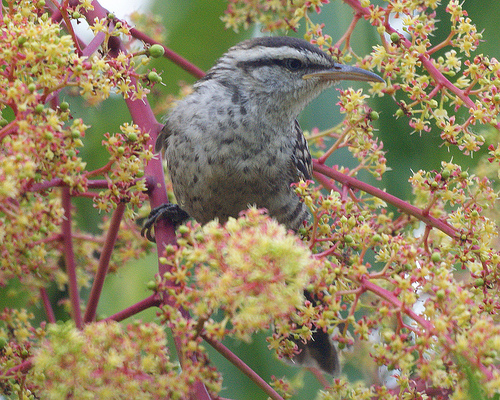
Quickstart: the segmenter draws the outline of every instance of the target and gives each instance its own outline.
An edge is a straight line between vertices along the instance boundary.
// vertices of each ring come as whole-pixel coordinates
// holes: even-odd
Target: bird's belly
[[[234,142],[204,138],[203,144],[193,138],[184,135],[180,137],[172,137],[166,151],[166,157],[171,179],[178,204],[192,217],[202,224],[217,218],[223,223],[230,217],[238,217],[239,213],[251,206],[266,208],[271,216],[293,229],[307,217],[307,212],[290,186],[293,181],[292,148],[285,146],[270,146],[265,143],[247,143],[235,147]],[[290,221],[297,216],[297,220]]]
[[[218,166],[206,166],[204,173],[172,179],[175,194],[181,207],[185,209],[191,216],[201,223],[205,223],[217,217],[221,222],[225,222],[229,216],[237,217],[240,212],[255,204],[259,208],[268,208],[271,203],[283,202],[277,198],[290,190],[284,184],[282,188],[271,187],[264,176],[251,175],[247,170],[246,176],[242,176],[242,172],[237,169],[232,170],[220,165]]]
[[[175,169],[170,168],[170,173],[176,198],[180,206],[201,224],[217,218],[223,223],[230,217],[237,217],[240,212],[254,205],[260,208],[265,208],[279,220],[278,214],[290,204],[298,202],[297,196],[290,187],[290,182],[285,179],[270,179],[270,173],[275,176],[279,176],[279,166],[274,165],[266,168],[261,164],[239,162],[234,164],[227,159],[221,159],[217,162],[207,163],[200,163],[193,169],[191,162],[178,162]]]

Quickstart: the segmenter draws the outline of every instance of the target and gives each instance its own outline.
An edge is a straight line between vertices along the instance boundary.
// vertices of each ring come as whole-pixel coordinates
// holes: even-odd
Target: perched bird
[[[296,231],[308,217],[308,210],[291,187],[292,183],[312,178],[312,163],[308,146],[296,118],[306,105],[324,90],[340,80],[383,81],[378,75],[360,68],[337,63],[328,55],[305,40],[289,37],[261,37],[242,42],[229,49],[194,87],[194,91],[179,102],[166,118],[165,125],[157,139],[155,150],[164,152],[178,205],[166,204],[152,210],[142,232],[152,241],[151,229],[158,218],[167,218],[177,224],[190,216],[202,224],[216,218],[223,223],[230,217],[237,217],[240,212],[252,205],[268,210],[269,215],[288,228]],[[305,345],[295,361],[308,365],[313,364],[329,374],[339,367],[334,347],[325,351],[323,347],[329,344],[325,333],[321,332],[309,346]]]

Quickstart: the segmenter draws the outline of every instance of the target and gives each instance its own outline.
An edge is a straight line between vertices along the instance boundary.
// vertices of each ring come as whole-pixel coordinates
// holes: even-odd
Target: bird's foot
[[[152,242],[156,242],[155,237],[152,233],[153,228],[156,223],[160,220],[165,219],[171,222],[175,226],[180,224],[189,218],[189,215],[176,204],[170,203],[165,203],[157,207],[152,210],[147,218],[141,231],[141,235],[147,239]]]

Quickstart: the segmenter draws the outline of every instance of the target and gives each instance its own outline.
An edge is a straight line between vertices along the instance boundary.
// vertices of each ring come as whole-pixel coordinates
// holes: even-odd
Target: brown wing
[[[167,140],[171,133],[167,126],[167,124],[165,124],[162,129],[158,135],[158,136],[155,143],[155,153],[158,153],[163,149],[167,147]]]
[[[295,120],[294,128],[296,132],[296,139],[293,156],[293,161],[297,170],[297,181],[301,179],[306,180],[312,179],[312,161],[307,142],[304,136],[299,124],[297,120]]]

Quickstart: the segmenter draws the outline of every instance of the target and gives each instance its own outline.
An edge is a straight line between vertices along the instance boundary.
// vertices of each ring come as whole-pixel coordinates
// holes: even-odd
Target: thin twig
[[[373,195],[386,202],[396,207],[404,212],[413,216],[427,224],[442,231],[443,232],[453,238],[457,238],[457,233],[455,229],[445,221],[436,218],[429,215],[425,215],[424,211],[419,208],[412,205],[407,202],[380,189],[363,182],[353,177],[343,174],[336,170],[325,165],[321,164],[314,160],[313,162],[314,176],[320,179],[320,174],[327,176],[341,183]],[[325,187],[330,188],[331,184],[329,186],[327,180],[321,179],[322,183]]]
[[[79,329],[83,329],[83,321],[80,306],[81,305],[76,273],[76,266],[72,238],[72,229],[71,224],[72,220],[71,211],[71,196],[69,187],[63,187],[61,192],[62,196],[62,204],[64,211],[64,216],[62,222],[62,235],[64,250],[66,272],[68,276],[69,292],[73,318],[74,318],[75,326]]]
[[[109,262],[116,242],[121,221],[123,217],[126,207],[125,203],[121,202],[117,206],[112,216],[103,248],[101,253],[97,270],[87,305],[86,311],[84,317],[84,322],[88,323],[94,320],[97,307],[109,266]]]
[[[152,307],[156,307],[160,306],[162,302],[161,298],[158,294],[154,294],[144,299],[133,305],[128,307],[113,315],[102,320],[103,321],[114,321],[119,322],[124,320],[139,313],[139,312],[143,311]]]
[[[234,353],[221,343],[208,337],[206,334],[202,334],[203,339],[235,366],[255,383],[271,398],[275,400],[284,400],[281,396],[264,380],[244,362],[238,357]]]
[[[40,291],[40,297],[41,297],[45,312],[49,323],[56,323],[56,320],[54,312],[49,300],[47,292],[45,288],[41,288]]]

